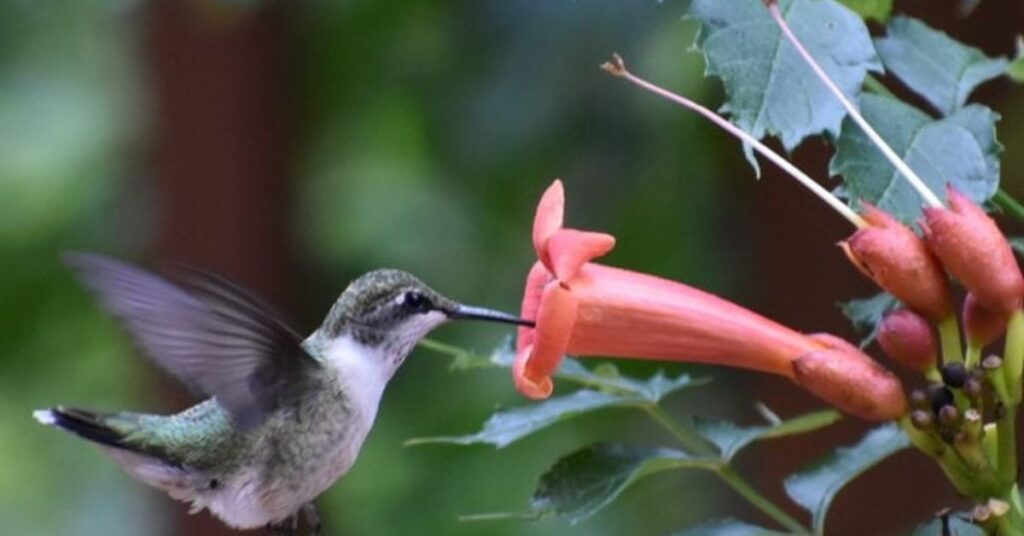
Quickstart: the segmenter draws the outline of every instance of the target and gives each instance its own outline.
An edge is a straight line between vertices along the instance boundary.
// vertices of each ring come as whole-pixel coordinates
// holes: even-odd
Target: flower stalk
[[[691,100],[636,76],[627,70],[624,60],[619,54],[613,54],[612,60],[601,65],[602,69],[616,77],[622,78],[637,86],[698,113],[738,139],[778,166],[856,227],[861,228],[868,226],[866,221],[841,200],[783,157],[749,134],[711,110]]]

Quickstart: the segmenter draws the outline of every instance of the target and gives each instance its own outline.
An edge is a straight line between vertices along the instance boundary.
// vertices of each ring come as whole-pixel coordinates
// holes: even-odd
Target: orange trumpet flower
[[[843,410],[870,420],[888,420],[903,414],[906,406],[900,382],[890,373],[854,347],[827,336],[806,336],[721,298],[683,284],[650,275],[589,262],[611,251],[616,241],[611,235],[563,228],[564,193],[561,181],[555,181],[542,196],[534,221],[533,242],[539,260],[528,273],[521,317],[537,320],[535,328],[520,327],[513,373],[517,388],[529,398],[547,398],[554,388],[551,379],[564,354],[671,360],[719,364],[768,372],[788,377]]]

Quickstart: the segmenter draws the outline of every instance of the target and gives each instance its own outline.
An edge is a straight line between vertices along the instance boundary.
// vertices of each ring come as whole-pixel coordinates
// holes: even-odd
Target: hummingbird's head
[[[532,323],[506,313],[461,304],[435,291],[409,273],[392,269],[380,269],[365,274],[350,283],[332,308],[320,329],[331,340],[345,335],[364,346],[377,349],[397,366],[417,342],[434,328],[450,319],[472,319],[531,326]]]

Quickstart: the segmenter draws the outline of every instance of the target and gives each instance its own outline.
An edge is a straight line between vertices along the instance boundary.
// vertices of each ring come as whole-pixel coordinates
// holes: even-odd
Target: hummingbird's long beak
[[[510,314],[480,307],[470,306],[459,304],[453,310],[447,311],[448,317],[452,319],[470,319],[512,324],[530,327],[535,327],[534,321],[526,320]]]

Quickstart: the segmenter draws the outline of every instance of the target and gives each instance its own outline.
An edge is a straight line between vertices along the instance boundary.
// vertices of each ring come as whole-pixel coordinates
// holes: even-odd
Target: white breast
[[[296,511],[303,504],[312,500],[349,470],[373,424],[383,391],[393,371],[385,368],[383,356],[349,337],[340,337],[320,347],[323,364],[334,371],[339,385],[345,393],[349,410],[344,428],[344,440],[333,442],[317,455],[316,471],[301,479],[299,486],[279,481],[267,481],[265,473],[254,471],[241,471],[217,492],[208,495],[194,506],[208,508],[229,525],[238,528],[256,528],[271,522],[277,522]]]

